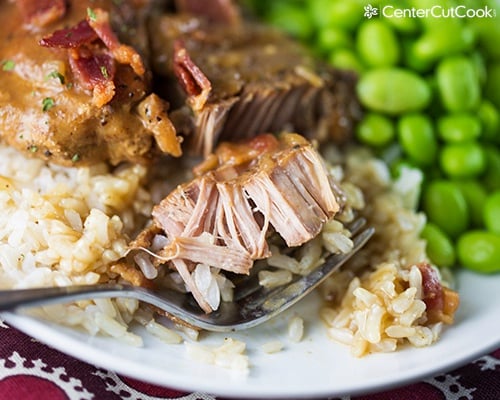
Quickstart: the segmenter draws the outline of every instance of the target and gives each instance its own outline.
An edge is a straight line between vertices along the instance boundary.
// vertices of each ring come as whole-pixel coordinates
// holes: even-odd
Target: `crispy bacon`
[[[113,79],[115,74],[116,68],[115,64],[111,56],[105,53],[101,54],[93,54],[86,52],[76,50],[70,53],[73,55],[69,58],[70,65],[74,75],[82,87],[86,89],[93,90],[93,101],[96,106],[100,107],[108,103],[114,97],[115,91],[115,85]]]
[[[67,49],[74,48],[78,48],[82,46],[87,45],[98,39],[98,36],[94,29],[90,26],[86,19],[72,27],[55,31],[50,35],[45,37],[40,40],[39,44],[44,47],[63,48]]]
[[[111,52],[115,60],[119,63],[127,65],[130,65],[136,74],[142,76],[145,72],[145,67],[139,54],[131,47],[120,43],[112,29],[109,20],[109,15],[106,11],[99,9],[94,9],[92,17],[87,16],[87,22],[92,28],[105,45]]]
[[[438,275],[434,268],[427,263],[421,263],[417,265],[422,275],[423,299],[427,308],[427,317],[429,323],[442,322],[449,324],[453,322],[455,312],[459,305],[459,295],[454,291],[442,286]]]
[[[186,49],[182,41],[178,40],[174,42],[174,71],[182,87],[188,96],[188,100],[187,100],[194,110],[198,110],[202,109],[206,102],[211,91],[211,83],[197,65],[193,62]]]
[[[39,27],[43,27],[48,25],[53,22],[54,22],[63,17],[66,12],[66,4],[65,0],[17,0],[16,3],[26,23],[32,25]]]
[[[112,30],[109,20],[109,15],[105,10],[95,9],[85,19],[72,27],[56,31],[40,40],[39,45],[47,47],[68,49],[70,67],[77,80],[83,88],[93,91],[93,102],[96,106],[100,107],[110,102],[115,94],[114,78],[116,69],[116,62],[130,66],[137,75],[142,76],[145,72],[145,67],[139,54],[131,47],[120,43],[118,39]],[[99,38],[102,44],[98,43]]]

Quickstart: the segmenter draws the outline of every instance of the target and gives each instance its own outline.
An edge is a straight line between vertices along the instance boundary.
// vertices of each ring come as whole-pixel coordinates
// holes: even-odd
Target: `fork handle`
[[[130,294],[126,285],[114,284],[99,284],[97,285],[81,285],[61,287],[53,287],[11,290],[4,290],[0,291],[0,311],[10,311],[23,306],[38,306],[69,301],[81,300],[95,298],[122,297],[126,291]]]

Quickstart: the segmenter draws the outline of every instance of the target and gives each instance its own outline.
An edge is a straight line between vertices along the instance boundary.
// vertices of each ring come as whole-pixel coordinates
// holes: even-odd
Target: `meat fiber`
[[[157,266],[165,264],[178,271],[186,285],[202,308],[208,313],[212,310],[192,276],[195,269],[200,264],[239,274],[248,274],[255,260],[270,257],[270,252],[266,239],[271,232],[279,234],[290,247],[302,245],[320,233],[325,223],[339,211],[341,197],[320,156],[307,140],[296,134],[282,134],[278,139],[269,134],[258,136],[244,143],[223,143],[195,171],[197,176],[190,182],[180,185],[153,208],[153,225],[148,228],[132,243],[131,248],[151,251],[155,237],[163,235],[165,244],[161,249],[156,249],[151,261]]]
[[[354,123],[360,116],[360,108],[355,95],[356,76],[349,72],[336,70],[316,60],[298,43],[273,28],[235,17],[214,21],[213,12],[207,12],[208,6],[199,8],[185,7],[173,13],[153,17],[150,25],[152,48],[152,67],[154,72],[167,87],[169,99],[175,104],[172,119],[179,132],[186,136],[190,150],[196,154],[209,155],[218,142],[246,139],[264,132],[277,132],[288,129],[310,138],[323,140],[332,138],[340,143],[350,137]],[[226,10],[231,2],[210,0],[203,3],[225,3]],[[230,11],[221,14],[235,15],[235,7]]]

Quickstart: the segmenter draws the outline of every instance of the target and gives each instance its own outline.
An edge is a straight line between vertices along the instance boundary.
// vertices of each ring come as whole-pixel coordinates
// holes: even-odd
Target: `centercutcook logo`
[[[440,18],[492,18],[496,17],[496,10],[487,6],[480,8],[469,8],[464,5],[457,6],[448,8],[438,5],[428,8],[417,8],[413,7],[409,8],[399,8],[392,5],[385,5],[381,11],[381,16],[388,18],[425,18],[429,17]],[[379,9],[369,4],[364,7],[364,16],[369,19],[375,16],[379,15]]]

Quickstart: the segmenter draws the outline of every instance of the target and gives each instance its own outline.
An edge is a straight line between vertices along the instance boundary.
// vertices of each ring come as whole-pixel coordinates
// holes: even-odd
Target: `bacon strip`
[[[201,110],[207,101],[211,90],[211,83],[205,75],[193,61],[189,55],[182,41],[178,40],[174,42],[174,66],[173,64],[174,71],[181,85],[188,96],[188,101],[194,110]]]
[[[63,17],[66,12],[66,4],[65,0],[17,0],[16,3],[26,23],[40,27],[46,26],[53,22],[54,22]]]
[[[78,48],[82,46],[87,45],[98,39],[98,36],[86,20],[83,20],[75,26],[69,28],[58,30],[40,40],[39,44],[44,47],[63,48],[67,49],[74,48]]]
[[[130,65],[136,74],[142,76],[145,72],[145,67],[139,54],[131,47],[120,43],[112,29],[109,20],[109,13],[100,9],[95,9],[93,12],[94,18],[87,17],[87,21],[88,23],[105,45],[111,52],[115,60],[121,64]]]
[[[39,45],[46,47],[68,49],[70,66],[75,77],[82,87],[93,91],[93,102],[96,106],[100,107],[110,102],[115,94],[114,78],[116,70],[116,62],[130,66],[137,75],[142,76],[145,72],[145,68],[140,56],[132,47],[121,44],[112,30],[107,12],[100,9],[94,9],[87,18],[71,28],[58,30],[40,40]],[[102,42],[99,46],[99,38]]]

